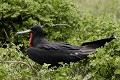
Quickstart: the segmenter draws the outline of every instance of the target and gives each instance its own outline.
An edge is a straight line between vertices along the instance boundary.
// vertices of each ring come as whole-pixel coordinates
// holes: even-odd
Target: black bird
[[[105,45],[106,42],[110,42],[112,40],[116,38],[112,37],[111,37],[103,39],[90,42],[86,42],[79,46],[75,46],[65,43],[49,42],[44,38],[44,32],[40,26],[33,26],[30,30],[19,32],[16,33],[16,35],[25,33],[29,32],[30,33],[29,46],[30,47],[27,51],[27,56],[28,54],[29,58],[38,63],[42,65],[45,63],[50,64],[51,64],[51,66],[59,65],[58,64],[58,62],[65,62],[63,63],[75,62],[83,59],[87,57],[87,55],[94,53],[97,50],[95,49]]]

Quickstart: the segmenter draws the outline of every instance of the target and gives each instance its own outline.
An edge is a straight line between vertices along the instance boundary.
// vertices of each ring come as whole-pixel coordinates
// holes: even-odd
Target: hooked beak
[[[31,30],[27,30],[25,31],[17,32],[16,35],[27,33],[33,31]]]

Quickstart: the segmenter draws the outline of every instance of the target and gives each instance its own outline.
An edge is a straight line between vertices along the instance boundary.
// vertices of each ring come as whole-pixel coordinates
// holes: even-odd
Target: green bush
[[[73,2],[68,0],[2,0],[0,3],[0,24],[1,28],[0,35],[0,46],[3,47],[6,45],[6,48],[0,48],[0,79],[3,80],[9,79],[10,80],[36,80],[34,79],[44,80],[48,79],[49,80],[59,80],[63,79],[68,80],[119,80],[120,78],[120,44],[119,39],[120,35],[119,33],[120,29],[119,20],[119,9],[120,1],[118,0],[108,0],[110,1],[104,0],[81,0],[79,1],[80,3]],[[113,42],[108,43],[103,47],[98,49],[96,53],[91,55],[89,55],[89,59],[85,59],[75,63],[73,63],[71,61],[70,65],[61,63],[64,66],[57,68],[59,69],[48,69],[49,64],[45,64],[42,66],[34,62],[27,57],[26,56],[27,60],[21,58],[21,54],[15,49],[24,46],[27,46],[29,37],[28,34],[27,34],[23,36],[16,37],[15,34],[18,31],[25,30],[30,28],[34,25],[40,25],[46,32],[46,37],[49,41],[66,42],[75,45],[79,45],[83,43],[84,42],[96,40],[105,38],[110,36],[111,33],[114,32],[117,34],[115,35],[117,39],[112,41]],[[13,45],[13,43],[20,43],[18,42],[22,43],[17,46]],[[25,53],[28,47],[25,47],[24,51]],[[111,4],[114,3],[114,5]],[[20,38],[23,37],[25,38]]]

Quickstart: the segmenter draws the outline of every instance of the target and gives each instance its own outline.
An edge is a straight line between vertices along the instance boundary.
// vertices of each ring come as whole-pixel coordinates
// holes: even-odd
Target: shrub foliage
[[[120,29],[119,26],[120,28],[119,22],[120,24],[119,15],[119,9],[120,1],[118,0],[108,0],[110,1],[104,0],[80,0],[79,3],[73,2],[69,0],[3,0],[1,1],[0,2],[0,24],[1,28],[0,33],[0,47],[1,45],[0,52],[0,79],[3,80],[15,80],[36,80],[34,79],[43,80],[59,80],[63,79],[68,80],[119,80],[120,78],[120,44],[119,39],[120,35],[119,33]],[[29,37],[28,34],[27,34],[23,36],[16,37],[15,34],[18,31],[25,30],[30,28],[34,25],[40,25],[46,32],[46,37],[49,41],[66,42],[75,45],[79,45],[84,42],[96,40],[101,39],[108,37],[109,37],[112,32],[113,32],[117,33],[115,34],[116,40],[106,44],[104,47],[98,49],[96,53],[88,56],[90,58],[88,59],[82,60],[78,62],[74,63],[71,62],[70,65],[61,63],[59,63],[63,65],[57,69],[48,69],[48,64],[40,65],[34,62],[27,57],[26,58],[26,59],[21,58],[21,52],[15,49],[23,48],[25,48],[21,50],[25,53],[28,47],[28,45],[27,47]],[[17,43],[17,46],[13,45]]]

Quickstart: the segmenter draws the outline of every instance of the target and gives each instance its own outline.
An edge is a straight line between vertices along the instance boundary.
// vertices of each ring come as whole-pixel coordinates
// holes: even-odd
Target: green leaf
[[[120,74],[120,69],[116,69],[114,73],[116,74]]]

